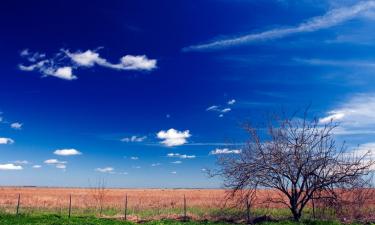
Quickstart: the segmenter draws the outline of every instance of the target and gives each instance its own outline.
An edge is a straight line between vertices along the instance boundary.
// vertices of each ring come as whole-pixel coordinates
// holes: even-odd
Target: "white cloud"
[[[39,165],[33,165],[32,168],[37,169],[41,168],[43,166]]]
[[[0,170],[22,170],[23,168],[22,166],[13,164],[11,163],[7,164],[0,164]]]
[[[176,130],[172,128],[166,131],[162,130],[157,133],[157,138],[162,139],[164,139],[161,143],[168,147],[179,146],[184,144],[187,143],[187,138],[191,137],[191,135],[189,132],[189,130],[181,131]]]
[[[177,174],[177,172],[176,171],[172,171],[171,174]]]
[[[134,160],[138,160],[140,158],[136,157],[134,157],[134,156],[129,159]]]
[[[44,58],[46,55],[42,53],[37,52],[33,53],[30,52],[29,49],[25,49],[21,51],[20,56],[25,57],[27,57],[30,62],[35,62],[39,60]]]
[[[167,157],[171,157],[185,159],[192,159],[197,157],[194,155],[189,155],[177,153],[169,153],[168,152]]]
[[[147,56],[143,55],[135,56],[129,55],[125,55],[127,56],[122,57],[120,61],[121,63],[116,65],[119,69],[130,70],[151,70],[156,68],[156,60],[152,59],[153,60],[148,59]]]
[[[110,167],[106,167],[104,168],[98,168],[94,169],[98,172],[105,173],[110,173],[114,171],[114,168]]]
[[[181,164],[183,162],[181,161],[175,161],[170,163],[174,164]]]
[[[17,130],[22,129],[23,124],[18,122],[14,122],[16,123],[13,123],[9,126],[12,126],[10,127]]]
[[[168,152],[167,157],[177,157],[181,155],[178,153],[169,153]]]
[[[61,169],[66,169],[66,165],[64,164],[56,164],[56,168]]]
[[[240,154],[242,151],[238,149],[230,149],[226,148],[220,149],[218,148],[210,152],[211,155],[224,154]]]
[[[208,111],[217,111],[219,108],[219,106],[215,105],[213,105],[209,107],[205,110]]]
[[[150,165],[153,167],[160,166],[162,164],[160,163],[154,163]]]
[[[308,59],[298,58],[294,58],[293,60],[298,63],[314,66],[323,66],[342,67],[351,67],[349,68],[357,67],[361,68],[365,67],[370,68],[374,68],[375,66],[375,62],[368,61],[348,60],[342,60],[322,59],[314,58]]]
[[[0,144],[13,144],[14,142],[14,140],[10,138],[0,137]]]
[[[228,105],[232,105],[236,103],[236,100],[234,99],[232,99],[227,102]]]
[[[211,106],[207,108],[206,107],[206,111],[212,111],[218,114],[218,117],[222,118],[223,116],[224,118],[224,114],[230,112],[232,109],[228,107],[225,108],[217,105],[213,105]],[[236,100],[234,99],[232,99],[226,102],[227,105],[231,105],[235,104]]]
[[[52,70],[46,74],[53,76],[63,79],[68,80],[73,80],[78,78],[72,73],[72,67],[68,66],[64,66],[66,67],[62,67],[55,69],[57,70]]]
[[[325,15],[312,18],[296,26],[287,28],[279,28],[273,29],[258,33],[250,34],[233,38],[223,39],[211,42],[204,44],[194,45],[184,48],[183,51],[199,51],[209,49],[215,49],[229,47],[244,44],[275,39],[279,39],[285,37],[302,33],[312,32],[332,27],[362,15],[367,12],[372,11],[375,7],[375,1],[363,1],[349,7],[345,7],[333,9],[327,12]]]
[[[126,55],[120,58],[119,63],[113,64],[103,58],[94,50],[88,50],[84,52],[79,51],[75,52],[70,52],[72,51],[62,49],[51,58],[47,59],[45,58],[45,54],[36,53],[32,53],[26,49],[19,54],[31,64],[27,65],[20,64],[19,69],[23,71],[38,71],[44,76],[53,76],[61,79],[70,80],[77,79],[77,76],[73,74],[73,70],[82,67],[92,67],[96,65],[117,70],[140,70],[149,71],[156,68],[157,60],[153,59],[148,59],[148,57],[144,55]]]
[[[57,149],[59,150],[55,150],[54,153],[55,155],[66,156],[79,155],[83,154],[81,152],[75,149]]]
[[[356,148],[352,149],[353,150],[347,153],[350,156],[361,158],[363,157],[363,163],[366,164],[371,162],[375,162],[375,142],[368,142],[370,143],[365,143],[360,145]],[[370,166],[370,170],[375,170],[375,164],[374,164]]]
[[[42,77],[49,76],[53,76],[61,79],[68,80],[73,80],[78,78],[74,74],[73,76],[72,69],[74,69],[70,66],[61,66],[63,67],[56,66],[55,59],[43,60],[35,63],[29,59],[28,58],[29,62],[30,62],[34,63],[28,66],[20,65],[19,64],[19,69],[23,71],[38,71],[44,76]]]
[[[375,126],[375,93],[370,93],[366,94],[358,94],[353,96],[344,102],[340,104],[335,108],[327,112],[326,116],[319,119],[319,123],[326,123],[332,120],[335,122],[339,122],[340,126],[333,131],[337,134],[361,134],[374,133],[373,127]]]
[[[121,141],[124,142],[142,142],[148,137],[146,136],[139,137],[134,135],[130,137],[128,137],[122,138]]]
[[[223,113],[226,113],[231,111],[231,108],[226,108],[220,111]]]
[[[26,160],[17,160],[12,163],[19,164],[28,164],[30,163]]]
[[[56,159],[48,159],[43,162],[46,164],[52,165],[57,164],[65,164],[68,162],[64,161],[60,161]]]
[[[189,155],[183,154],[185,155],[180,155],[180,158],[183,159],[192,159],[197,157],[194,155]]]
[[[366,154],[370,157],[374,158],[375,160],[375,142],[368,142],[370,143],[365,143],[360,145],[352,151],[355,155],[356,156],[360,157]]]
[[[91,67],[95,65],[95,64],[102,65],[106,64],[107,62],[105,59],[101,58],[97,52],[90,50],[88,50],[84,52],[79,52],[72,53],[68,50],[65,51],[65,52],[70,59],[76,63],[81,66]]]
[[[319,120],[320,123],[327,123],[332,121],[336,121],[340,120],[344,118],[345,114],[344,112],[332,111],[330,111],[328,116],[321,118]]]
[[[157,60],[153,59],[148,59],[148,57],[144,55],[139,55],[135,56],[131,55],[126,55],[120,58],[120,62],[117,64],[113,64],[109,62],[105,59],[101,57],[97,52],[90,50],[83,52],[77,51],[79,52],[72,53],[67,50],[65,52],[69,58],[79,66],[91,67],[97,64],[97,65],[109,68],[121,70],[152,70],[156,68]]]

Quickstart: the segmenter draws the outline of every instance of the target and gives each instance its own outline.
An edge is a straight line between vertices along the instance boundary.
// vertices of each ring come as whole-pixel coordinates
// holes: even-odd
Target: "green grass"
[[[245,209],[231,208],[212,208],[192,207],[188,207],[187,210],[188,215],[197,218],[246,218],[246,214]],[[160,218],[160,217],[171,215],[183,215],[183,209],[178,207],[173,208],[158,208],[140,209],[132,208],[128,209],[128,215],[135,215],[141,220],[149,220],[156,217]],[[285,208],[256,208],[251,210],[251,215],[254,217],[265,215],[271,216],[272,218],[279,219],[283,219],[291,217],[290,210]],[[68,208],[20,208],[20,212],[23,214],[34,215],[58,215],[62,217],[68,214]],[[95,208],[72,208],[72,215],[79,217],[92,217],[99,216],[99,210]],[[103,210],[101,215],[111,217],[123,214],[123,208],[105,207]],[[0,208],[0,213],[5,214],[15,214],[15,209],[11,208],[8,209]],[[308,219],[312,218],[310,209],[306,208],[303,214],[303,219]]]
[[[0,217],[0,224],[3,225],[134,225],[134,223],[125,221],[110,219],[105,219],[93,217],[75,217],[69,218],[65,216],[53,215],[18,215],[20,216],[6,214],[2,214]],[[229,225],[228,223],[224,223],[204,222],[194,222],[196,221],[183,222],[171,220],[159,220],[157,221],[151,221],[142,224],[147,225],[194,225]]]
[[[22,214],[17,216],[9,214],[0,214],[0,224],[3,225],[135,225],[135,223],[124,221],[119,220],[98,218],[90,216],[86,217],[79,217],[75,216],[71,218],[66,217],[68,216],[54,215],[41,215],[43,214],[36,215]],[[141,224],[146,225],[230,225],[229,223],[221,222],[197,221],[193,221],[183,222],[175,220],[156,220],[147,222]],[[265,222],[260,225],[343,225],[337,221],[321,221],[303,220],[300,222],[296,222],[287,220],[283,220],[278,222]],[[353,225],[360,225],[358,224],[350,224]]]

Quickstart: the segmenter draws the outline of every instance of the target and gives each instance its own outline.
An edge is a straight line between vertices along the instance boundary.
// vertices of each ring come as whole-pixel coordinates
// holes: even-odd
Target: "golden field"
[[[66,214],[69,207],[69,199],[71,194],[72,202],[72,214],[90,214],[108,216],[122,216],[124,211],[125,201],[125,196],[128,196],[127,209],[128,207],[127,215],[135,220],[142,218],[172,217],[178,215],[182,215],[183,211],[184,195],[186,198],[187,211],[189,216],[203,218],[216,214],[222,216],[233,204],[237,206],[237,211],[230,211],[231,215],[245,211],[238,206],[244,203],[233,202],[229,202],[225,205],[225,200],[226,192],[221,189],[118,189],[58,188],[10,187],[0,187],[0,209],[5,212],[14,213],[16,209],[19,194],[20,196],[20,212],[37,212]],[[276,192],[268,190],[259,190],[257,193],[257,198],[252,206],[256,210],[264,210],[259,213],[289,215],[289,211],[282,204],[266,203],[269,198],[276,197]],[[375,209],[375,194],[372,194],[372,199],[366,199],[366,208]]]
[[[95,207],[97,206],[101,192],[103,196],[103,205],[106,207],[123,208],[126,194],[128,197],[128,208],[138,208],[142,209],[160,207],[177,207],[182,206],[184,195],[190,207],[218,207],[223,201],[225,194],[224,190],[183,189],[106,189],[101,191],[96,189],[80,188],[26,188],[4,187],[0,189],[0,206],[12,205],[15,206],[20,193],[21,197],[21,206],[26,207],[57,208],[62,207],[68,207],[70,194],[72,197],[72,207],[82,208]]]

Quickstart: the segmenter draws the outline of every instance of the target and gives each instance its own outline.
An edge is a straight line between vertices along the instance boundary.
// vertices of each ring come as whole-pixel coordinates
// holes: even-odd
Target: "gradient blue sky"
[[[7,0],[1,2],[0,13],[0,118],[0,185],[85,186],[89,186],[99,178],[105,178],[109,187],[220,187],[220,179],[208,179],[202,169],[214,167],[215,155],[209,152],[237,154],[246,138],[240,124],[247,121],[261,123],[268,112],[284,108],[292,110],[311,104],[311,111],[323,122],[333,118],[342,124],[336,132],[338,141],[347,140],[349,147],[359,146],[362,150],[375,148],[375,75],[375,1],[317,0],[207,0],[197,1],[153,0],[115,1],[27,1]]]

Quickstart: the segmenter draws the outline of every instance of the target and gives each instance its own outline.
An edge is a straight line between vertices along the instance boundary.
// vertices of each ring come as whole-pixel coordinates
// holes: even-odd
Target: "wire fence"
[[[270,197],[263,193],[259,195],[264,197],[259,199],[255,202],[239,202],[233,201],[229,202],[225,201],[225,192],[222,190],[191,190],[187,189],[177,190],[169,190],[157,189],[153,190],[115,189],[59,189],[47,188],[43,189],[35,188],[0,188],[0,210],[2,213],[19,214],[55,214],[68,217],[75,216],[93,216],[111,218],[140,222],[145,220],[166,219],[189,220],[221,220],[230,221],[249,222],[255,218],[263,216],[271,216],[278,219],[291,217],[289,209],[281,205],[266,203],[265,199]],[[330,219],[338,217],[336,211],[331,208],[320,206],[314,211],[311,207],[307,207],[304,212],[305,218],[312,218],[316,216],[320,218]],[[345,216],[348,218],[349,212],[354,217],[363,216],[363,212],[368,216],[375,215],[375,197],[361,210],[362,214],[354,215],[355,210],[355,206],[349,206]]]

